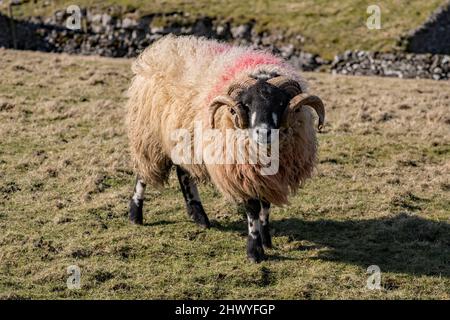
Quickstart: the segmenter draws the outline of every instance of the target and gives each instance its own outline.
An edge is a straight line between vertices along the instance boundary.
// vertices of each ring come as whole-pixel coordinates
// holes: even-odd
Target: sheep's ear
[[[246,129],[247,125],[246,119],[240,118],[246,116],[242,114],[239,116],[233,108],[230,108],[231,117],[234,127],[238,129]]]
[[[241,103],[237,103],[230,107],[230,111],[232,115],[234,124],[236,128],[243,129],[247,129],[248,127],[248,116],[246,111],[243,107]]]
[[[235,127],[236,128],[241,128],[242,124],[241,124],[238,116],[236,115],[238,114],[232,114],[232,120]]]

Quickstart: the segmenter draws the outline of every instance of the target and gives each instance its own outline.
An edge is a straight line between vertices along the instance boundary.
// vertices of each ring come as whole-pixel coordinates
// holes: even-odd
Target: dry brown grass
[[[320,163],[317,174],[292,201],[292,206],[275,209],[272,215],[275,250],[268,251],[270,259],[258,265],[247,264],[245,257],[245,221],[211,187],[201,187],[205,207],[213,223],[213,229],[201,230],[186,218],[182,197],[174,178],[166,190],[149,190],[146,196],[144,227],[136,227],[128,223],[126,213],[134,177],[130,169],[124,125],[124,93],[130,81],[129,60],[121,60],[0,50],[0,227],[0,298],[255,298],[310,299],[314,298],[387,299],[449,299],[450,277],[450,180],[450,139],[449,124],[450,88],[448,82],[336,76],[307,72],[312,91],[322,96],[327,106],[327,123],[324,133],[320,135]],[[382,270],[382,291],[372,291],[365,288],[367,266],[377,264]],[[75,264],[82,269],[82,289],[69,291],[66,286],[66,267]]]

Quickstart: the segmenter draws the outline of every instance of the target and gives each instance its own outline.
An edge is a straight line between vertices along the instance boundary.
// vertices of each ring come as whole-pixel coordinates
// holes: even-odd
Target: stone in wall
[[[385,53],[361,51],[346,51],[344,54],[336,56],[331,66],[332,72],[337,74],[352,75],[380,76],[404,78],[421,78],[439,80],[450,80],[450,55],[427,54],[395,53]]]

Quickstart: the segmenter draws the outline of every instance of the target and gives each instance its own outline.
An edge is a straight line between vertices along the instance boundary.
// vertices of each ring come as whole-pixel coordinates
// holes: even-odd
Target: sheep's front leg
[[[245,209],[247,214],[248,222],[248,233],[249,231],[247,242],[247,255],[248,259],[252,262],[258,263],[265,259],[264,250],[263,251],[262,240],[260,230],[261,230],[259,216],[261,209],[261,204],[259,199],[251,199],[245,202]]]
[[[259,219],[261,223],[261,230],[262,244],[264,248],[272,248],[272,242],[270,233],[269,228],[269,221],[270,203],[264,200],[261,201],[262,207],[259,215]]]
[[[143,209],[144,193],[146,185],[145,184],[138,176],[136,180],[133,197],[132,198],[130,202],[129,211],[129,217],[130,221],[136,224],[143,224]]]
[[[176,170],[181,189],[185,200],[188,215],[194,220],[194,222],[203,227],[210,228],[210,223],[201,203],[197,187],[190,174],[179,166],[177,166]]]

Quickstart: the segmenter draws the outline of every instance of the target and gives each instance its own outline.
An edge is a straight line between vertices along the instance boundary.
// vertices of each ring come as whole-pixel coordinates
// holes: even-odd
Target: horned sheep
[[[134,195],[130,203],[130,220],[135,223],[142,224],[145,186],[160,187],[167,182],[171,167],[175,166],[189,216],[199,225],[209,227],[210,223],[201,203],[196,184],[199,181],[210,181],[226,198],[242,203],[247,213],[249,233],[247,243],[247,255],[250,261],[259,262],[265,258],[264,249],[273,246],[269,229],[269,205],[288,205],[288,196],[294,193],[313,173],[317,156],[317,145],[313,114],[307,106],[312,107],[319,116],[319,130],[323,124],[325,115],[324,106],[320,98],[308,94],[305,80],[282,59],[269,53],[241,46],[233,46],[216,41],[186,36],[181,38],[170,35],[159,40],[146,49],[134,62],[132,68],[134,75],[129,91],[127,125],[132,160],[137,176]],[[207,161],[201,153],[199,161],[181,162],[173,157],[180,141],[174,138],[174,133],[182,129],[194,138],[197,126],[206,131],[212,129],[225,134],[229,130],[251,133],[243,138],[245,151],[253,150],[251,146],[267,146],[269,154],[275,151],[272,132],[278,133],[278,164],[276,172],[262,174],[262,162],[229,163]],[[214,147],[224,148],[222,141],[211,140]],[[190,140],[187,150],[193,150],[196,144]]]

